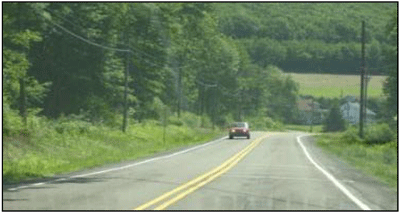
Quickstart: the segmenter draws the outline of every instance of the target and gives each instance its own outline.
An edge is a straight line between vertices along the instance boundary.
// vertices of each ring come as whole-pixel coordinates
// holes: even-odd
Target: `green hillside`
[[[359,72],[361,44],[361,21],[366,20],[367,64],[373,74],[383,74],[386,68],[382,56],[383,49],[385,49],[387,40],[385,27],[390,18],[396,11],[398,3],[246,3],[234,4],[216,3],[220,31],[226,34],[240,40],[246,47],[254,63],[263,66],[273,64],[278,66],[287,72],[310,73],[353,74]]]
[[[361,21],[364,20],[368,23],[367,36],[369,39],[374,38],[381,42],[385,41],[384,27],[390,17],[390,13],[397,9],[397,3],[241,3],[235,4],[217,3],[217,10],[219,15],[219,19],[222,24],[221,28],[224,33],[240,38],[256,36],[280,40],[296,40],[313,39],[322,40],[328,43],[333,43],[353,41],[357,42],[359,41]],[[238,28],[235,32],[235,23],[239,26],[240,22],[247,23],[247,28],[243,29]]]

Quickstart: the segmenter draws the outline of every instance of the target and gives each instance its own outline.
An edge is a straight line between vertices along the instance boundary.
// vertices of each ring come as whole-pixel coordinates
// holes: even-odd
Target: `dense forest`
[[[3,3],[3,130],[7,130],[10,115],[31,113],[53,118],[71,115],[77,115],[94,123],[102,122],[112,126],[120,126],[124,108],[128,110],[129,118],[139,122],[148,119],[159,119],[166,108],[179,117],[183,110],[209,117],[214,125],[224,125],[228,116],[238,120],[246,116],[266,116],[285,122],[293,122],[298,85],[282,72],[353,74],[359,74],[360,60],[361,19],[366,21],[367,70],[372,73],[390,76],[384,90],[391,104],[397,102],[397,3],[130,3],[50,3]],[[387,104],[392,110],[392,114],[397,114],[397,107]]]
[[[261,66],[272,64],[278,66],[287,72],[312,73],[359,74],[361,55],[361,21],[365,19],[366,25],[367,59],[369,71],[375,74],[384,74],[384,63],[382,57],[382,49],[386,48],[385,26],[391,13],[395,12],[397,3],[346,3],[342,4],[334,3],[296,3],[292,4],[284,3],[254,4],[244,3],[242,4],[218,4],[219,26],[221,32],[237,39],[245,45],[253,62]]]

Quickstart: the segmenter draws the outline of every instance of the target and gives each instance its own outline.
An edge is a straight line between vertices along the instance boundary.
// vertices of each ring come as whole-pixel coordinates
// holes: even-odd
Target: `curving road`
[[[9,186],[3,186],[3,210],[150,210],[154,209],[179,210],[370,210],[398,210],[398,198],[397,191],[386,187],[373,178],[358,171],[333,156],[325,153],[315,146],[312,137],[299,132],[284,133],[274,132],[253,132],[251,139],[239,138],[232,140],[224,138],[201,145],[131,162],[127,162],[75,173],[40,182]]]

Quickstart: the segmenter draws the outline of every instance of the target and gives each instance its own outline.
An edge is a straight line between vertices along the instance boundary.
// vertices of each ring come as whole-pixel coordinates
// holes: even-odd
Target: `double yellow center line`
[[[229,170],[233,167],[253,149],[265,138],[270,135],[266,135],[256,139],[245,148],[230,158],[221,165],[202,175],[174,189],[148,202],[143,204],[133,210],[144,210],[152,206],[157,204],[158,206],[153,209],[155,210],[162,210],[166,208],[172,204],[178,201],[194,191],[210,182],[223,174]]]

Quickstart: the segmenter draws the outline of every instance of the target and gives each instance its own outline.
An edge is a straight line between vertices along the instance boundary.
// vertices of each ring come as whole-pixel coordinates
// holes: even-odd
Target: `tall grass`
[[[196,127],[195,120],[199,119],[194,115],[185,114],[182,125],[166,125],[165,141],[163,140],[164,136],[164,130],[162,125],[157,121],[149,121],[139,124],[130,124],[125,134],[118,128],[113,128],[103,125],[95,125],[81,120],[71,119],[67,119],[54,121],[41,117],[30,117],[29,135],[14,133],[7,136],[3,135],[3,182],[15,182],[32,178],[47,177],[59,174],[126,160],[131,160],[150,155],[159,152],[193,144],[206,142],[222,134],[218,128],[214,130]],[[188,126],[189,123],[194,126]]]
[[[377,144],[374,135],[380,135],[379,130],[388,131],[386,128],[381,125],[377,125],[369,127],[376,130],[365,131],[367,132],[365,139],[359,138],[357,128],[351,128],[343,133],[328,133],[316,136],[317,138],[317,144],[321,146],[324,149],[340,157],[351,164],[365,172],[378,178],[382,181],[393,187],[397,187],[398,168],[397,163],[397,154],[398,146],[397,137],[386,137],[388,140],[383,143],[381,139]]]

